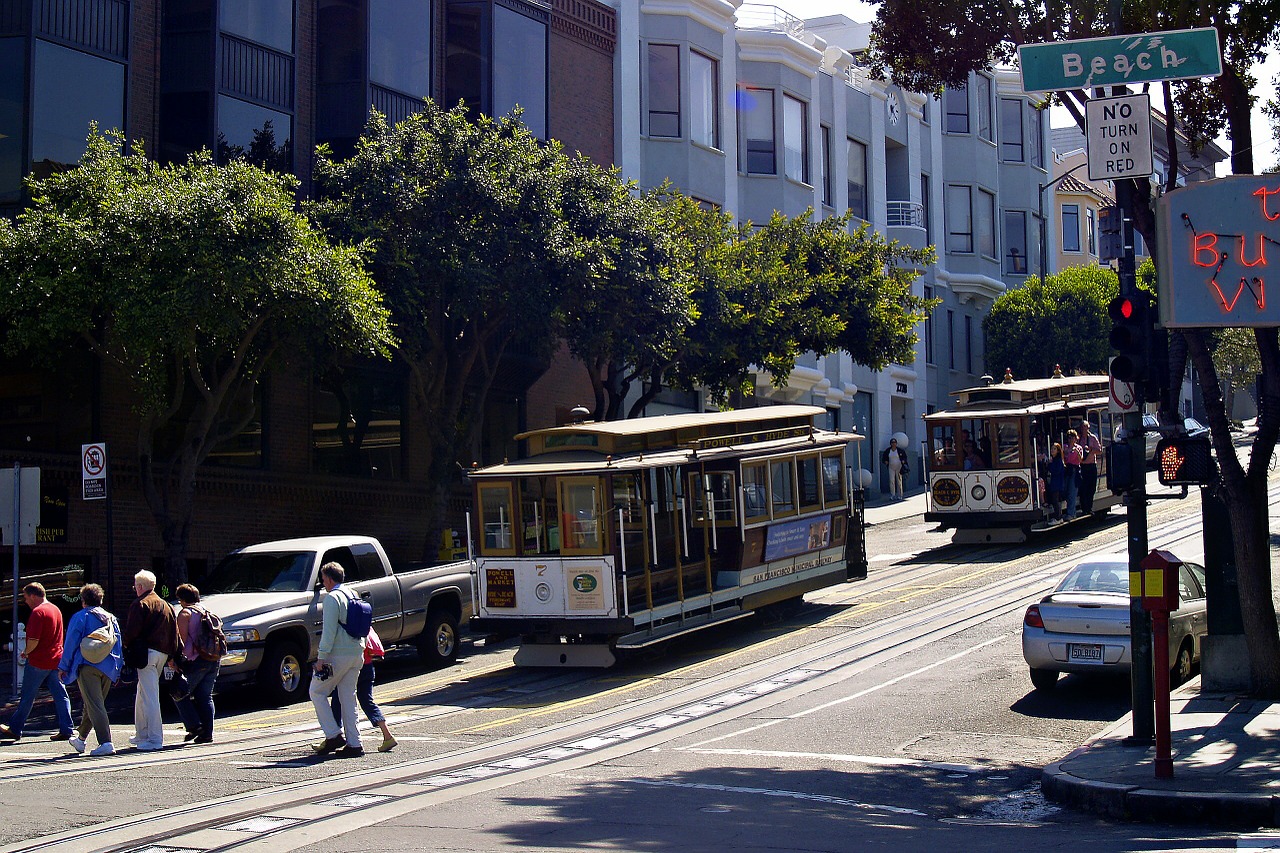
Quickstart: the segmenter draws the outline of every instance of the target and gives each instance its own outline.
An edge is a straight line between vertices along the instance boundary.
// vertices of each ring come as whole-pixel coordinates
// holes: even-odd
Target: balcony
[[[929,245],[923,205],[912,201],[892,200],[886,202],[886,220],[888,237],[912,248],[921,249]]]
[[[783,33],[800,40],[804,33],[804,21],[773,4],[743,3],[737,12],[737,25],[739,29],[764,30]]]

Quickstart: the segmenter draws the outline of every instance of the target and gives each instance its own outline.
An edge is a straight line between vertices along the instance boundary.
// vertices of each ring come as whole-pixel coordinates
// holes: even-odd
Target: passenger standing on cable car
[[[1062,520],[1063,508],[1062,502],[1064,497],[1066,474],[1065,464],[1063,460],[1063,449],[1061,443],[1055,442],[1052,447],[1052,454],[1047,464],[1046,493],[1046,502],[1050,509],[1050,521],[1056,522]]]
[[[1088,419],[1082,421],[1079,427],[1080,433],[1080,442],[1083,453],[1081,472],[1080,495],[1080,508],[1082,514],[1091,514],[1093,510],[1093,504],[1098,478],[1098,461],[1102,453],[1102,446],[1098,437],[1091,433]]]
[[[1084,455],[1083,449],[1078,440],[1078,433],[1073,428],[1067,431],[1067,443],[1064,449],[1063,458],[1066,470],[1065,477],[1066,508],[1065,519],[1069,520],[1077,517],[1077,509],[1081,468]]]

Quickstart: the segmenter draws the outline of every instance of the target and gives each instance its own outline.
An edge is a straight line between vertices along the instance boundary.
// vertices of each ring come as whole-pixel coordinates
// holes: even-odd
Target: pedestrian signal
[[[1158,481],[1163,485],[1206,485],[1218,480],[1218,470],[1212,453],[1209,438],[1172,437],[1161,440],[1157,446],[1156,456]]]

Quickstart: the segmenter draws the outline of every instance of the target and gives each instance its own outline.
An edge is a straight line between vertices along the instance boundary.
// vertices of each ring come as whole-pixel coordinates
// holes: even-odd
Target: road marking
[[[985,772],[988,768],[971,765],[931,761],[901,757],[892,757],[768,750],[734,749],[704,749],[693,747],[681,747],[674,751],[687,752],[702,755],[732,755],[752,757],[783,758],[805,758],[825,761],[864,764],[873,766],[896,767],[916,767],[949,771],[960,774],[964,777]]]
[[[710,791],[718,793],[752,794],[762,796],[784,798],[864,809],[874,811],[885,811],[896,814],[926,817],[925,813],[915,809],[857,801],[826,795],[782,790],[701,783],[686,783],[663,780],[632,779],[633,783],[654,787],[666,787]]]

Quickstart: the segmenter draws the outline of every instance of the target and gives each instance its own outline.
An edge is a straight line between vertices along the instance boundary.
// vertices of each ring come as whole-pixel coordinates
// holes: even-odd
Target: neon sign
[[[1158,261],[1161,323],[1167,327],[1221,327],[1280,326],[1280,312],[1273,298],[1269,304],[1266,290],[1280,288],[1280,198],[1280,176],[1235,176],[1186,186],[1168,193],[1157,203]]]

